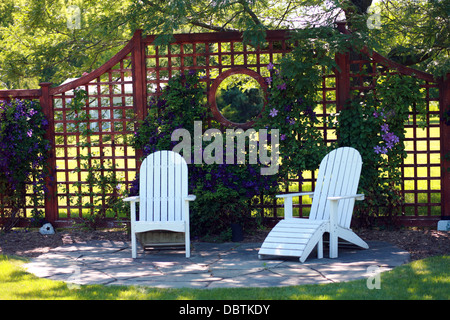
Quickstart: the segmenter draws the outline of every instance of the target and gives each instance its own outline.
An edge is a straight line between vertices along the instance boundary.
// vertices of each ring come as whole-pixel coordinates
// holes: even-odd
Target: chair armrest
[[[184,200],[189,201],[193,201],[197,198],[196,197],[195,195],[188,195],[188,196],[184,198]]]
[[[284,209],[285,219],[289,219],[293,218],[293,197],[298,196],[302,196],[309,195],[311,198],[314,193],[315,192],[303,192],[301,193],[290,193],[278,195],[275,196],[278,198],[284,198]]]
[[[131,211],[130,215],[131,221],[132,231],[133,233],[133,225],[135,224],[136,220],[136,202],[138,202],[140,201],[140,197],[138,196],[131,196],[133,197],[128,197],[123,199],[123,201],[128,202],[130,202],[131,208],[130,207]]]
[[[333,196],[326,198],[329,200],[333,201],[337,201],[347,199],[355,198],[355,200],[360,200],[358,201],[364,200],[364,194],[354,194],[356,195],[339,196]]]
[[[311,198],[314,193],[315,192],[302,192],[300,193],[291,193],[276,195],[276,198],[285,198],[299,196],[304,196],[309,195]]]
[[[123,201],[130,202],[138,202],[140,201],[140,197],[138,196],[131,196],[133,197],[128,197],[123,199]]]
[[[336,196],[327,197],[328,200],[330,200],[330,238],[332,233],[333,235],[334,233],[333,237],[335,237],[335,232],[338,225],[338,212],[339,200],[350,199],[354,198],[356,200],[364,200],[364,194],[354,194],[356,195]]]

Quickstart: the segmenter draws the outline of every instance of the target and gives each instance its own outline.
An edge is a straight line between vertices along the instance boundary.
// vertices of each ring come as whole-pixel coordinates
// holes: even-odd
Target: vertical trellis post
[[[350,52],[345,52],[343,53],[338,53],[335,58],[338,69],[336,72],[336,112],[343,110],[350,97]],[[348,33],[345,22],[337,23],[338,29],[341,33]]]
[[[441,212],[443,219],[447,220],[450,219],[450,148],[450,126],[445,123],[445,121],[441,121],[440,126],[441,132],[440,136],[441,158]],[[441,120],[445,119],[444,117],[450,110],[450,74],[447,75],[440,84],[439,91],[439,101],[441,116]]]
[[[52,83],[44,82],[40,84],[41,88],[40,103],[44,114],[48,122],[48,126],[45,137],[49,141],[51,148],[49,151],[49,157],[47,161],[47,166],[48,174],[46,178],[46,184],[47,192],[45,198],[45,219],[53,224],[58,217],[57,212],[57,199],[56,170],[55,138],[54,122],[53,101],[49,91]]]
[[[145,116],[146,107],[147,103],[146,72],[145,50],[145,46],[142,45],[142,30],[136,30],[133,36],[132,63],[133,91],[133,103],[134,109],[136,116],[136,121],[142,121]],[[136,158],[138,162],[142,155],[142,150],[136,150]]]

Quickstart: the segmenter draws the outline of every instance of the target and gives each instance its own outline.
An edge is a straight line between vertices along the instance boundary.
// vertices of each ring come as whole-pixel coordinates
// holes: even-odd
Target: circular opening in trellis
[[[223,73],[215,79],[210,92],[210,101],[212,109],[212,113],[219,122],[227,126],[243,128],[247,128],[252,126],[255,120],[261,113],[264,109],[265,104],[266,88],[265,82],[261,75],[251,70],[244,68],[233,68]]]

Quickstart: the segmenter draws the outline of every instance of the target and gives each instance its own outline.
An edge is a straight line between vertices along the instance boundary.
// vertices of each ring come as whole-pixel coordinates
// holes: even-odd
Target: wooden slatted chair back
[[[186,162],[180,154],[170,151],[157,151],[146,158],[142,163],[140,169],[140,200],[139,221],[153,221],[157,222],[172,221],[184,221],[183,202],[188,194],[188,171]]]
[[[356,195],[360,177],[362,165],[362,160],[360,154],[356,149],[348,147],[343,147],[334,150],[324,157],[320,164],[309,219],[316,220],[328,220],[330,216],[330,205],[326,197],[352,195]],[[339,201],[338,214],[338,224],[345,228],[349,228],[350,226],[355,199],[353,198]]]

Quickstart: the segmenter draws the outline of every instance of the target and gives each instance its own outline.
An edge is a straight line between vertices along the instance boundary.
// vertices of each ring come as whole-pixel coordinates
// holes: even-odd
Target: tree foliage
[[[410,66],[427,71],[436,75],[442,76],[450,71],[450,63],[449,59],[450,47],[450,0],[406,1],[398,1],[391,0],[384,1],[379,5],[379,9],[381,18],[382,32],[378,33],[379,41],[385,44],[380,50],[388,57],[404,65]]]
[[[60,0],[3,0],[0,6],[0,39],[1,43],[0,52],[0,87],[11,89],[37,88],[39,82],[48,81],[58,84],[70,77],[79,77],[84,72],[88,72],[98,67],[114,55],[129,39],[132,33],[125,21],[123,13],[128,9],[131,1],[100,1],[74,0],[70,1]],[[80,21],[79,25],[70,22],[70,6],[77,6],[80,10]]]
[[[336,21],[347,20],[353,31],[371,47],[402,63],[427,71],[442,75],[449,71],[449,22],[450,0],[384,0],[380,1],[360,0],[205,0],[126,0],[122,1],[108,0],[101,1],[85,0],[3,0],[0,5],[0,88],[37,88],[40,81],[48,81],[58,84],[67,78],[80,76],[84,72],[91,71],[105,62],[121,48],[136,29],[143,29],[145,34],[158,34],[157,43],[165,43],[171,40],[174,33],[212,32],[237,30],[244,32],[244,41],[256,45],[262,42],[268,29],[334,26]],[[380,26],[371,29],[367,27],[367,19],[373,16],[374,12],[380,12]],[[74,5],[79,9],[79,24],[71,10]]]

